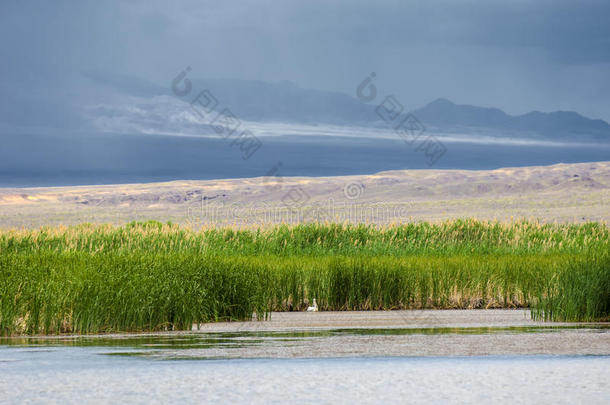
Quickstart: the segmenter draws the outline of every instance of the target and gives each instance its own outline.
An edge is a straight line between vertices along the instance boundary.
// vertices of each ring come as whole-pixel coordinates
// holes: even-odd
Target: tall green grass
[[[535,319],[578,321],[610,321],[610,252],[606,251],[582,261],[571,260],[548,280],[546,287],[541,290],[531,313]]]
[[[524,221],[509,224],[463,220],[435,224],[423,223],[381,227],[312,224],[249,230],[215,229],[197,231],[154,222],[134,223],[121,227],[86,225],[0,232],[0,334],[28,333],[95,332],[190,329],[193,323],[251,319],[253,312],[261,319],[271,311],[303,310],[314,296],[322,310],[361,310],[423,308],[498,308],[531,307],[535,317],[552,320],[597,320],[607,318],[610,312],[609,230],[605,225],[596,223],[580,225],[544,225]]]

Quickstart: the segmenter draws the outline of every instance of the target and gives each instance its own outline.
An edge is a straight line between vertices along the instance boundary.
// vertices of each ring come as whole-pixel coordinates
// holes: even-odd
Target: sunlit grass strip
[[[59,252],[86,252],[90,253],[143,251],[173,253],[177,252],[252,255],[266,254],[290,256],[299,255],[341,255],[404,256],[413,254],[500,253],[523,254],[545,252],[571,252],[578,253],[610,247],[610,230],[607,225],[600,223],[572,224],[546,224],[524,221],[506,223],[466,219],[447,221],[435,224],[425,223],[414,223],[382,226],[335,224],[312,224],[292,226],[281,226],[259,230],[210,229],[194,230],[157,222],[133,223],[123,226],[85,224],[69,227],[42,228],[38,230],[22,230],[0,231],[0,252],[17,252],[21,253],[48,250]]]

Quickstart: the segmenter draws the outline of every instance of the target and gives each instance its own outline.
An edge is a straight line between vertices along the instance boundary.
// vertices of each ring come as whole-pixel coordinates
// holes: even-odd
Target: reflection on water
[[[341,329],[273,332],[263,331],[209,333],[191,332],[132,335],[22,337],[0,339],[0,402],[91,403],[130,402],[264,403],[306,402],[325,403],[467,403],[489,401],[528,403],[550,402],[557,403],[602,403],[610,398],[610,330],[607,324],[574,327],[556,326],[380,329]]]
[[[403,336],[421,337],[430,336],[450,336],[466,347],[471,343],[470,339],[458,336],[465,335],[499,335],[506,337],[533,334],[550,334],[563,333],[562,340],[593,333],[603,333],[610,337],[610,324],[587,325],[483,327],[437,327],[415,328],[350,328],[318,330],[263,331],[211,332],[180,332],[172,333],[96,335],[92,336],[58,336],[8,337],[0,338],[0,345],[6,345],[10,347],[45,347],[60,346],[118,348],[130,350],[105,350],[104,355],[137,356],[163,360],[268,357],[332,357],[334,347],[336,356],[384,355],[366,347],[373,344],[377,346],[390,345],[394,348],[409,341],[399,338]],[[302,350],[287,350],[291,348],[317,348],[324,345],[328,349],[320,353],[312,350],[301,356]],[[405,350],[403,354],[390,351],[393,355],[429,355],[429,353]],[[343,350],[348,342],[351,349],[356,349],[356,343],[365,344],[364,349],[358,352]],[[450,354],[461,355],[459,351]],[[436,341],[430,340],[430,345]]]
[[[219,345],[234,344],[252,344],[261,343],[265,340],[259,338],[271,338],[277,341],[290,341],[294,339],[313,337],[326,337],[346,335],[416,335],[465,334],[524,333],[531,333],[554,332],[572,330],[603,331],[610,330],[610,323],[599,323],[601,324],[575,325],[522,326],[492,327],[436,327],[414,328],[346,328],[314,330],[266,331],[208,332],[167,332],[136,334],[80,335],[64,335],[0,337],[0,345],[19,346],[34,346],[38,345],[53,346],[116,346],[178,348],[211,347]]]

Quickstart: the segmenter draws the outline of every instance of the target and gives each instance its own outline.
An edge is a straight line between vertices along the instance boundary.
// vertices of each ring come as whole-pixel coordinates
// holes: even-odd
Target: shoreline
[[[532,321],[528,310],[518,309],[436,310],[293,312],[272,313],[269,321],[226,322],[208,323],[189,331],[178,331],[81,335],[53,335],[17,336],[0,338],[0,346],[9,347],[47,346],[60,347],[98,347],[115,356],[140,357],[155,360],[219,360],[242,359],[304,359],[418,357],[434,357],[441,358],[495,356],[610,356],[610,322],[582,323]]]
[[[610,328],[610,322],[567,322],[537,321],[532,319],[530,309],[521,308],[517,309],[502,308],[504,309],[436,309],[412,310],[334,311],[306,312],[302,311],[288,312],[271,312],[269,320],[259,321],[211,322],[193,326],[192,332],[253,332],[276,331],[318,331],[342,329],[431,329],[454,328],[498,328],[521,327],[555,327],[560,328],[569,327],[606,326]]]
[[[268,320],[257,320],[254,313],[251,321],[224,321],[193,324],[191,330],[148,331],[95,333],[88,334],[66,333],[51,335],[40,334],[32,335],[23,334],[4,336],[0,336],[0,341],[23,339],[42,339],[51,341],[65,339],[92,338],[167,337],[191,336],[220,333],[239,334],[286,332],[290,333],[362,330],[378,331],[385,330],[395,331],[410,330],[415,333],[419,330],[440,330],[493,329],[510,331],[530,328],[551,329],[610,329],[610,322],[597,321],[591,322],[561,322],[532,320],[531,310],[526,308],[502,308],[498,309],[449,309],[342,311],[320,311],[316,312],[296,311],[271,312]]]

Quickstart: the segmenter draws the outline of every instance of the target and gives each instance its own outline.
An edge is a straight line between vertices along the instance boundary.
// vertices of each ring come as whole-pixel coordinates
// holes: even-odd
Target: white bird
[[[317,303],[315,297],[313,300],[313,306],[309,306],[307,309],[307,312],[317,312],[318,310],[318,308]]]

